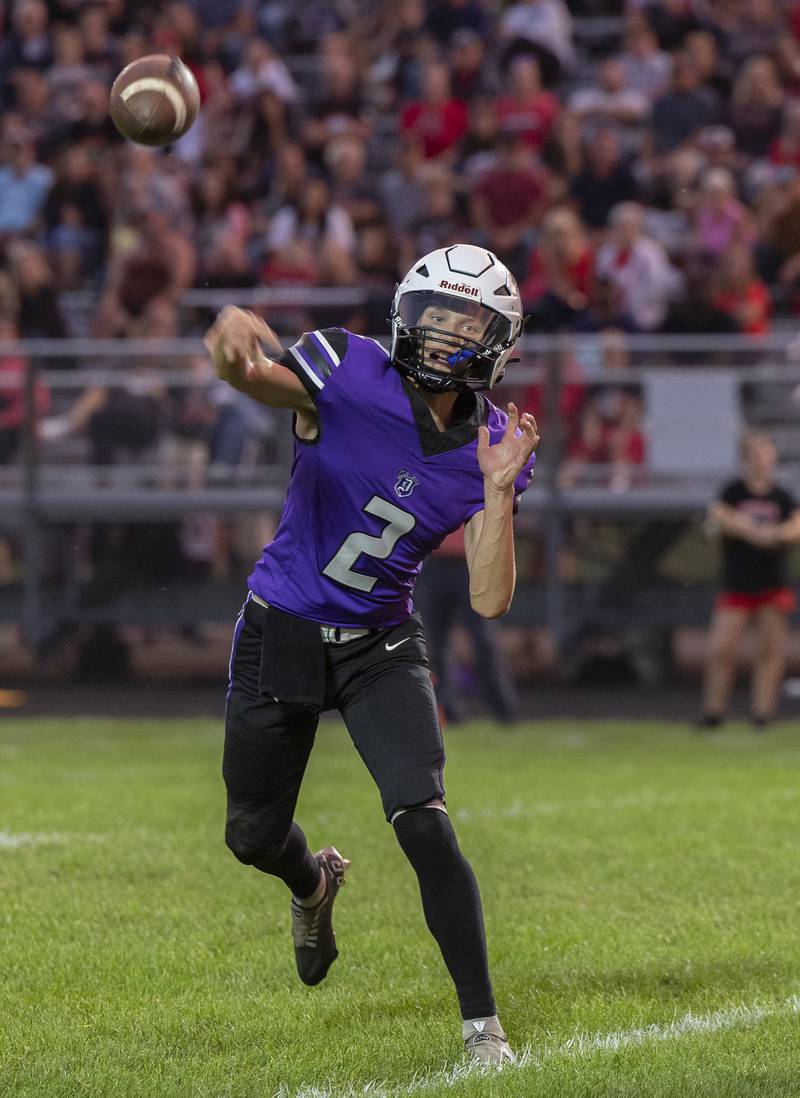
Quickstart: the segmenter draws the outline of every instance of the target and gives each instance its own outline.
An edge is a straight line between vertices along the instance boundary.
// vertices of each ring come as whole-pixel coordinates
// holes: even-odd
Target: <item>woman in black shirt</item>
[[[795,607],[795,595],[786,580],[787,547],[800,540],[800,513],[791,494],[774,483],[776,450],[768,435],[752,433],[743,442],[743,476],[727,484],[716,502],[709,509],[709,528],[722,535],[722,579],[711,623],[703,699],[702,727],[717,727],[724,718],[734,680],[741,642],[751,616],[755,618],[756,644],[752,678],[751,717],[756,726],[762,726],[774,716],[785,663],[789,616]]]

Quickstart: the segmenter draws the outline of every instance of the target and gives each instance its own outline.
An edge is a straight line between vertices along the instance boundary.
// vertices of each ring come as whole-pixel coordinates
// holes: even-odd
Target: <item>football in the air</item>
[[[110,91],[109,110],[114,123],[121,134],[131,141],[150,146],[162,146],[176,141],[188,131],[197,118],[200,102],[198,85],[192,73],[179,58],[165,55],[150,55],[138,59],[126,66],[116,78]]]

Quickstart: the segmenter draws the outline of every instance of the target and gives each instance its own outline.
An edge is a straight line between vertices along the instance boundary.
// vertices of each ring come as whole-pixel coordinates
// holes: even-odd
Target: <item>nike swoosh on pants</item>
[[[387,642],[385,643],[385,647],[387,651],[391,651],[403,644],[407,641],[411,639],[411,637],[406,637],[401,640],[391,645]]]

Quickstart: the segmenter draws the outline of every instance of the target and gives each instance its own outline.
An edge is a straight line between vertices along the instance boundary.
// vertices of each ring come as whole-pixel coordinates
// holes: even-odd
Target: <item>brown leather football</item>
[[[111,88],[109,104],[110,114],[117,128],[125,138],[144,145],[161,146],[176,141],[187,132],[197,118],[200,102],[198,85],[193,75],[179,58],[165,55],[149,55],[133,61],[120,72]]]

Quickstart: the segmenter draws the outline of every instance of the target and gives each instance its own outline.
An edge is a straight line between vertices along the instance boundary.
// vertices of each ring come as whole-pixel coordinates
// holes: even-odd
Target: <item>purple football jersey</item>
[[[336,328],[305,334],[280,360],[298,375],[315,401],[319,419],[319,435],[313,443],[296,439],[292,473],[278,530],[248,580],[252,591],[270,604],[290,613],[328,625],[355,628],[383,628],[401,623],[413,612],[412,592],[423,560],[453,531],[484,507],[483,477],[477,461],[477,427],[480,422],[489,428],[492,444],[501,439],[508,417],[481,394],[465,394],[463,400],[475,406],[468,418],[445,432],[438,431],[421,396],[391,364],[387,351],[375,341]],[[535,463],[533,456],[514,484],[518,495],[526,489]]]

